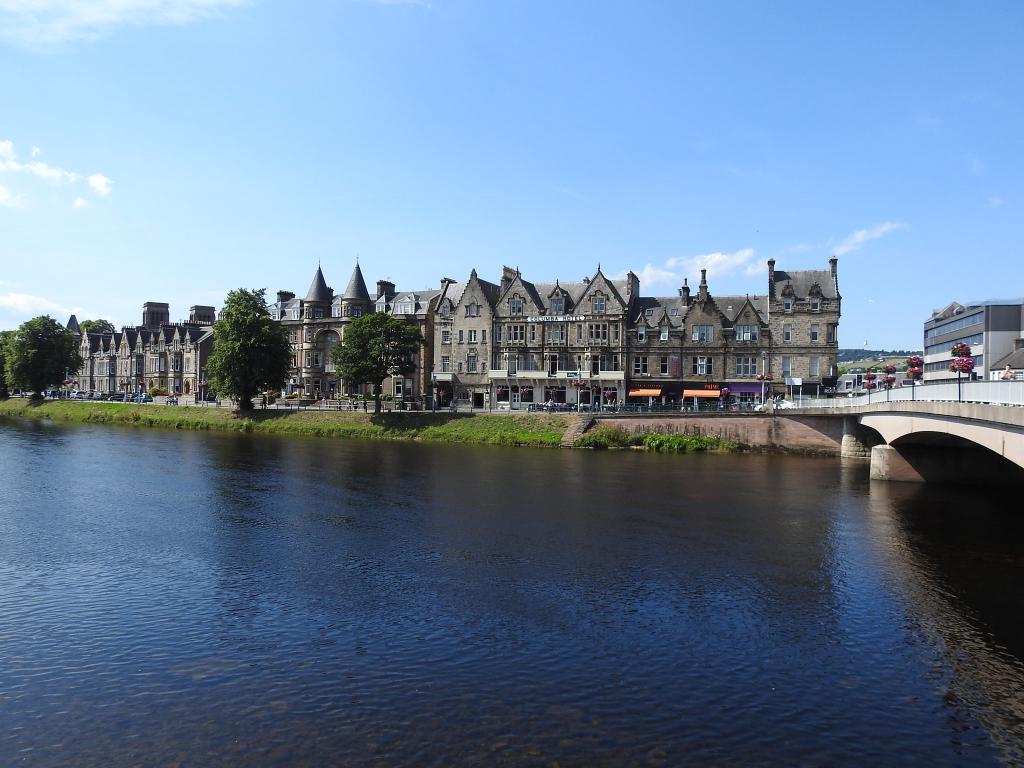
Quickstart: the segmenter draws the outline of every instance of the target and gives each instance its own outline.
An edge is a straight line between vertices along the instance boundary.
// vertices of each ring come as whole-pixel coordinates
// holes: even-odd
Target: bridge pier
[[[996,485],[1020,485],[1024,480],[1024,471],[1019,467],[987,450],[979,448],[926,445],[878,445],[871,448],[870,479],[900,482],[969,484],[989,486]]]
[[[899,450],[888,445],[877,445],[870,449],[870,468],[869,475],[871,480],[882,480],[902,482],[926,482],[926,478],[906,458]]]
[[[843,418],[843,432],[840,449],[841,458],[859,458],[866,459],[871,456],[871,445],[878,442],[877,434],[862,427],[856,417],[848,416]],[[875,441],[869,440],[873,434]]]

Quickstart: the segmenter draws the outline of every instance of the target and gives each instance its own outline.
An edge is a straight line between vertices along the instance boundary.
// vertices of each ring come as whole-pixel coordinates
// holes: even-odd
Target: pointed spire
[[[357,300],[369,302],[370,299],[357,257],[357,262],[347,287],[342,298],[345,300]]]
[[[332,298],[333,293],[327,285],[318,262],[318,268],[305,298],[306,302],[330,302]]]
[[[66,326],[68,330],[72,332],[77,335],[81,333],[80,327],[75,314],[72,314],[69,319]]]

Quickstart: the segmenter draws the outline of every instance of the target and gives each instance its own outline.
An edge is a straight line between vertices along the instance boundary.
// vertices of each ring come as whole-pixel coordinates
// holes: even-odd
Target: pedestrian
[[[1000,379],[1006,381],[1012,380],[1015,378],[1012,370],[1008,363],[1001,374]]]
[[[261,395],[261,409],[266,409],[267,405],[267,398],[265,393]]]

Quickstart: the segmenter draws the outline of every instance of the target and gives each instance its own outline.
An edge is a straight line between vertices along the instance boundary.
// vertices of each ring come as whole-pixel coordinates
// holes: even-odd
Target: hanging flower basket
[[[958,357],[950,363],[949,368],[950,372],[955,372],[959,374],[968,374],[972,372],[974,368],[974,362],[972,357]]]
[[[965,358],[971,356],[970,346],[967,344],[962,342],[953,345],[950,353],[952,358]]]
[[[720,397],[723,399],[727,399],[730,397],[731,391],[728,387],[723,387],[720,391]]]
[[[863,388],[866,390],[872,390],[877,388],[877,382],[868,380],[863,383]]]
[[[759,381],[767,382],[772,380],[772,376],[769,374],[758,374],[755,378]]]
[[[924,360],[920,357],[922,356],[914,355],[907,358],[907,368],[923,368]]]

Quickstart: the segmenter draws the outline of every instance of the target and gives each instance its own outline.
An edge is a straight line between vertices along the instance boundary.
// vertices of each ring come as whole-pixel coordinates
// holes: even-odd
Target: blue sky
[[[781,269],[824,269],[831,254],[839,255],[842,347],[920,348],[923,320],[949,302],[1024,296],[1020,258],[1024,120],[1024,3],[800,3],[319,0],[0,0],[0,265],[0,330],[42,313],[108,318],[117,325],[139,323],[143,301],[168,301],[173,319],[184,319],[191,304],[218,304],[233,287],[306,290],[319,261],[331,286],[343,291],[357,257],[369,283],[388,277],[402,289],[436,287],[443,275],[465,280],[471,269],[495,280],[506,263],[537,282],[635,270],[646,295],[670,295],[707,266],[711,294],[764,293],[768,258]]]

